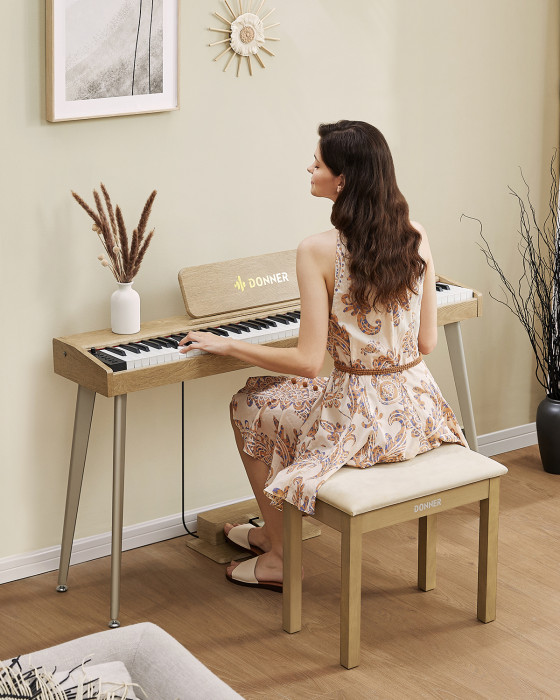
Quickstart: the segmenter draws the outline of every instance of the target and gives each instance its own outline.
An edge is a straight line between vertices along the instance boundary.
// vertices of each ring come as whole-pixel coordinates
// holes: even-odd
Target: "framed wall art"
[[[46,0],[46,81],[47,119],[52,122],[173,110],[178,108],[178,36],[179,0]]]

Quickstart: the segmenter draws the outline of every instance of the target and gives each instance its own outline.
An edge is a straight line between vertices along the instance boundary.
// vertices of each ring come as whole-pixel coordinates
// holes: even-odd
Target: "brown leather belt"
[[[422,356],[418,356],[415,360],[403,365],[397,365],[374,369],[370,369],[347,366],[335,359],[334,365],[337,370],[351,374],[358,375],[381,375],[401,372],[409,369],[419,364],[422,360]]]

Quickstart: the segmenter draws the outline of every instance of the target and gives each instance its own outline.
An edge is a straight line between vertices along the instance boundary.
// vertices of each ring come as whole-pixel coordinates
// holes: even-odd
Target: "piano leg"
[[[111,598],[109,627],[113,628],[121,626],[118,618],[120,599],[120,583],[122,548],[123,509],[124,489],[125,446],[126,434],[126,418],[127,394],[114,397],[114,429],[113,452],[113,487],[112,520],[111,567]]]
[[[65,512],[62,537],[57,592],[65,592],[67,588],[67,580],[78,509],[87,451],[96,393],[91,390],[79,385],[77,395],[73,436],[70,461]]]
[[[446,339],[460,408],[463,421],[465,435],[470,448],[474,451],[478,451],[477,437],[469,387],[465,357],[460,326],[459,322],[445,324]]]

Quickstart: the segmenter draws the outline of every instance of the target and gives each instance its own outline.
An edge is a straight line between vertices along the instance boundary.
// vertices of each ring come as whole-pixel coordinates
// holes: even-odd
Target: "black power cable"
[[[198,535],[190,531],[185,521],[185,431],[184,427],[185,423],[184,406],[184,381],[181,384],[181,453],[182,475],[182,485],[181,489],[182,497],[182,520],[184,528],[188,535],[198,538]]]

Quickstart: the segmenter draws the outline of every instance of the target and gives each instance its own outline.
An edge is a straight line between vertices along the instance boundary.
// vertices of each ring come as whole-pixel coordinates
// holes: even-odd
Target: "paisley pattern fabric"
[[[324,482],[342,466],[369,467],[381,462],[399,462],[435,448],[445,442],[467,445],[454,415],[423,361],[413,368],[395,373],[374,375],[357,375],[334,369],[329,377],[312,379],[280,376],[252,377],[232,399],[234,421],[243,438],[245,452],[269,466],[265,492],[275,506],[281,508],[285,499],[306,513],[313,514],[317,491]],[[406,304],[393,304],[382,310],[364,310],[351,303],[345,246],[339,236],[337,247],[334,296],[329,322],[327,349],[332,358],[354,368],[379,369],[407,364],[418,356],[417,342],[422,291],[420,282],[417,295],[410,293]]]

